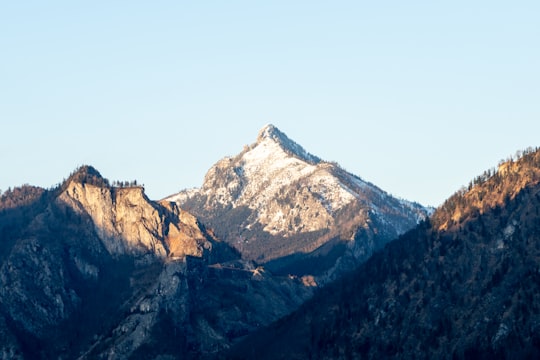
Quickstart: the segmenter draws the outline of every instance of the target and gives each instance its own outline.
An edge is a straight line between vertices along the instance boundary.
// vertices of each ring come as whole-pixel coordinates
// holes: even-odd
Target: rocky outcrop
[[[258,270],[248,262],[240,260],[238,254],[208,231],[194,216],[168,201],[154,202],[149,200],[141,187],[113,187],[92,167],[82,167],[57,189],[39,192],[32,200],[24,196],[23,207],[13,206],[25,191],[14,191],[15,200],[3,198],[1,204],[11,204],[0,211],[0,359],[71,358],[92,359],[161,358],[196,358],[215,355],[218,351],[228,348],[236,339],[294,310],[312,294],[312,288],[295,279],[275,277]],[[216,311],[230,322],[214,321]],[[235,299],[226,304],[224,299]]]
[[[103,330],[114,328],[119,322],[125,329],[122,336],[114,339],[115,349],[123,349],[124,354],[135,351],[150,335],[142,332],[143,325],[150,329],[157,323],[156,318],[148,315],[136,319],[138,326],[130,327],[129,323],[136,315],[123,319],[121,314],[126,311],[136,312],[149,306],[154,310],[174,301],[178,310],[187,296],[185,256],[197,257],[209,262],[214,243],[219,247],[219,242],[191,215],[170,203],[159,204],[149,200],[141,187],[112,187],[92,167],[82,167],[59,188],[48,192],[42,190],[32,201],[26,201],[22,210],[18,207],[8,207],[0,214],[3,254],[0,266],[0,332],[6,341],[0,350],[9,357],[23,356],[29,358],[36,356],[54,357],[61,353],[74,355],[91,345],[95,336],[101,340]],[[144,298],[149,294],[154,294],[158,286],[160,296],[156,298]],[[13,218],[20,227],[11,227]],[[18,200],[21,191],[13,191]],[[85,323],[83,328],[78,327],[79,320]],[[222,257],[229,257],[234,253],[230,251]],[[3,203],[11,203],[5,197]],[[141,313],[151,314],[149,310]]]
[[[88,216],[91,220],[98,235],[109,253],[114,256],[127,255],[150,255],[163,259],[169,256],[180,257],[188,255],[201,257],[204,251],[211,249],[211,243],[203,232],[195,218],[171,204],[159,204],[149,201],[144,194],[142,187],[117,188],[103,187],[72,181],[58,197],[57,204],[68,207],[78,215]]]
[[[133,277],[131,279],[132,286],[136,285],[140,290],[139,294],[127,303],[123,309],[124,314],[108,333],[102,333],[98,335],[85,353],[81,355],[79,359],[127,359],[147,349],[162,355],[169,353],[173,355],[187,351],[188,335],[185,330],[190,327],[189,320],[191,307],[190,302],[190,291],[187,279],[188,269],[186,262],[176,260],[166,262],[156,275],[151,277],[152,281],[146,284],[140,279]],[[166,334],[160,334],[159,330],[165,326],[171,330],[168,340],[164,338]],[[170,347],[171,337],[173,341],[178,342],[177,347]]]

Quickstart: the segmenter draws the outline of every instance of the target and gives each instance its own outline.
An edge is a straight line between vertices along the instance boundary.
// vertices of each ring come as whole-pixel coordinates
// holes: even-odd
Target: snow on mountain
[[[263,127],[259,133],[258,138],[258,142],[261,142],[265,140],[271,140],[277,143],[286,151],[293,155],[310,163],[316,164],[321,162],[321,159],[307,152],[303,147],[287,137],[286,135],[273,125],[270,124]]]
[[[377,187],[347,172],[334,163],[326,162],[309,153],[274,126],[269,124],[260,131],[255,143],[246,147],[238,156],[224,158],[215,164],[208,172],[201,188],[181,192],[166,199],[177,203],[194,213],[215,230],[219,236],[237,248],[246,258],[266,261],[299,253],[309,253],[335,238],[348,241],[357,239],[362,234],[382,233],[387,241],[409,229],[426,216],[426,209],[419,205],[394,198]],[[381,244],[372,240],[369,253]]]
[[[202,190],[191,189],[172,196],[165,200],[183,203],[197,194],[206,195],[213,206],[217,205],[237,207],[245,206],[257,211],[257,216],[253,221],[260,222],[265,225],[265,230],[274,235],[280,233],[286,236],[290,234],[283,219],[286,213],[282,210],[271,206],[285,189],[302,179],[307,181],[308,191],[316,195],[329,215],[362,196],[361,191],[369,186],[358,178],[348,175],[353,190],[331,174],[336,165],[329,164],[310,154],[305,150],[272,125],[267,125],[260,132],[256,143],[246,148],[241,154],[234,158],[226,158],[218,163],[208,172]],[[223,167],[233,167],[235,176],[228,182],[222,182],[216,188],[216,183]],[[324,221],[319,223],[301,227],[300,232],[321,230],[325,225]]]

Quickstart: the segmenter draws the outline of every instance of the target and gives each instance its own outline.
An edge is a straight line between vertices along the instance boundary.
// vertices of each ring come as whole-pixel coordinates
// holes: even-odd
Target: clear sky
[[[91,164],[110,180],[137,180],[145,184],[148,195],[156,200],[184,188],[200,186],[207,170],[220,158],[240,152],[245,144],[254,143],[259,129],[270,122],[318,157],[339,163],[345,168],[396,196],[435,206],[476,176],[518,150],[540,144],[540,1],[529,1],[215,1],[0,1],[0,190],[26,183],[49,187],[61,181],[80,164]]]

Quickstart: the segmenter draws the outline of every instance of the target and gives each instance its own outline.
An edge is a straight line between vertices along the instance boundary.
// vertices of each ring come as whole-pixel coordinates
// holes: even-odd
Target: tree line
[[[112,186],[115,187],[125,188],[130,187],[140,187],[144,188],[144,184],[139,184],[136,179],[131,181],[113,181]]]
[[[516,152],[515,156],[511,156],[505,160],[500,161],[497,168],[492,168],[487,170],[482,174],[473,179],[466,187],[464,186],[451,196],[443,203],[432,217],[435,224],[439,226],[446,222],[453,223],[452,217],[456,214],[457,209],[462,209],[460,210],[462,220],[466,214],[481,212],[485,211],[487,208],[502,204],[520,191],[524,184],[531,184],[540,182],[540,148],[534,148],[530,147],[524,150]],[[504,171],[500,171],[502,166],[506,167]]]

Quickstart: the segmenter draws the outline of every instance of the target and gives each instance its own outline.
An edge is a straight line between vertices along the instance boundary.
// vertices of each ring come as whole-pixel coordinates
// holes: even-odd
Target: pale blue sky
[[[254,143],[259,129],[271,122],[318,157],[340,163],[343,167],[395,195],[429,205],[437,205],[468,181],[521,148],[540,145],[540,2],[531,1],[286,1],[0,1],[0,189],[27,183],[48,187],[58,183],[80,164],[92,164],[111,180],[138,180],[145,183],[148,196],[158,199],[187,187],[199,186],[207,169],[220,158],[240,152],[244,144]]]

